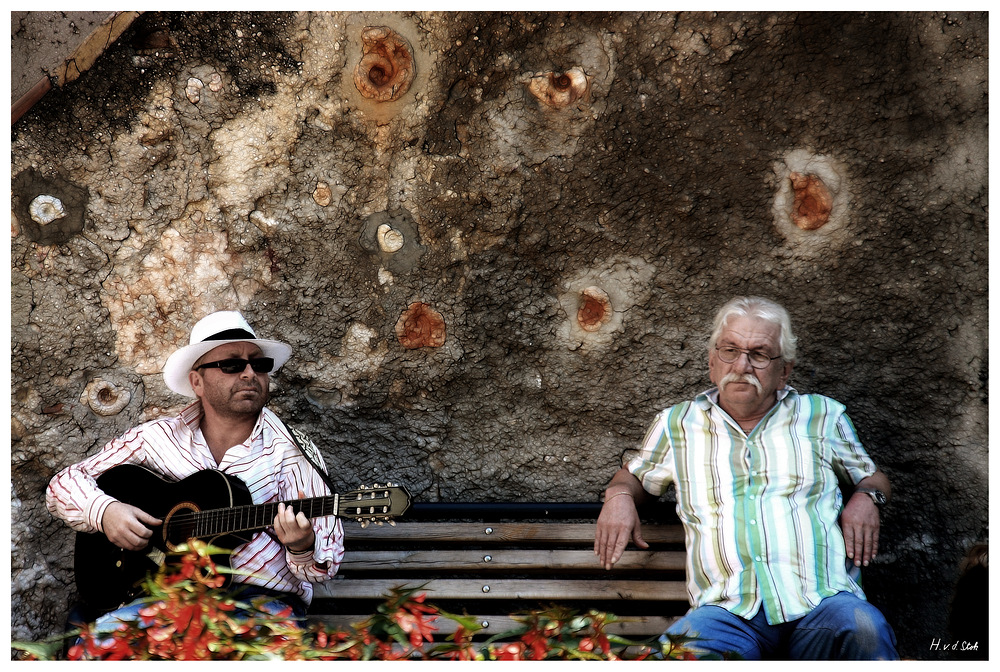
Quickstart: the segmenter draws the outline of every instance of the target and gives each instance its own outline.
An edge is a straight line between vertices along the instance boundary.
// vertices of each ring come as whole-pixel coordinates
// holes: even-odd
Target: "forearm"
[[[116,439],[110,442],[98,453],[62,470],[51,479],[46,490],[46,506],[52,515],[63,520],[74,530],[86,532],[103,531],[102,520],[108,506],[117,500],[103,493],[97,486],[96,478],[111,467],[128,462],[140,462],[141,454],[135,443]]]
[[[637,506],[643,503],[648,497],[648,495],[642,486],[641,482],[629,471],[623,467],[613,477],[606,488],[604,501],[606,502],[614,497],[621,496],[630,496],[635,502]]]
[[[856,484],[855,491],[860,488],[864,488],[878,490],[885,494],[887,501],[891,499],[891,485],[886,475],[878,469],[874,474],[863,479]]]

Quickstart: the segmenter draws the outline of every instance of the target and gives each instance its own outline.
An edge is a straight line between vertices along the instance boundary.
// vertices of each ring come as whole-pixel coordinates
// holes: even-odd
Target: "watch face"
[[[865,492],[871,496],[876,505],[880,507],[886,503],[886,497],[884,493],[878,490],[866,490]]]
[[[857,491],[866,494],[870,496],[876,505],[880,507],[887,503],[887,499],[885,495],[882,491],[868,488],[861,488]]]

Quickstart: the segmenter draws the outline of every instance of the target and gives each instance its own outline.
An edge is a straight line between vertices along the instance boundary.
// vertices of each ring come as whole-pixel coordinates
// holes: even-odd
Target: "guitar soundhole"
[[[195,515],[199,510],[194,504],[187,502],[182,502],[173,507],[164,520],[163,527],[164,542],[168,550],[176,551],[177,547],[188,542],[192,538],[197,537],[196,528],[196,520]]]

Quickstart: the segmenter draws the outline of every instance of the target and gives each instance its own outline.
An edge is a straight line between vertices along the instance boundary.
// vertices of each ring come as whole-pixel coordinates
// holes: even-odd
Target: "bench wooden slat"
[[[468,550],[357,550],[346,553],[339,572],[350,576],[352,571],[374,571],[397,569],[401,571],[431,571],[444,569],[458,571],[488,571],[493,572],[517,570],[585,571],[604,572],[592,550],[490,549]],[[669,571],[685,569],[685,553],[681,551],[625,551],[621,559],[609,573],[639,570]]]
[[[370,525],[365,528],[348,523],[344,525],[346,541],[379,540],[399,540],[411,543],[415,541],[462,543],[489,543],[528,542],[551,543],[556,542],[593,544],[596,523],[566,523],[558,522],[536,523],[509,522],[484,523],[400,522],[395,525]],[[643,536],[648,543],[683,543],[685,538],[679,525],[665,525],[645,524],[642,528]]]
[[[678,617],[646,616],[620,617],[625,620],[605,626],[605,631],[609,633],[642,638],[663,633]],[[510,631],[522,625],[508,614],[477,615],[477,621],[482,627],[478,634],[490,636]],[[312,622],[321,622],[331,627],[343,629],[362,622],[369,618],[371,614],[321,614],[309,617]],[[453,620],[439,618],[432,623],[437,629],[434,634],[435,641],[443,641],[446,636],[455,632],[457,625]]]
[[[388,595],[391,589],[403,585],[422,586],[421,592],[427,592],[427,601],[432,602],[436,599],[462,599],[565,600],[585,601],[596,600],[641,600],[686,601],[687,597],[683,581],[606,580],[512,579],[412,579],[402,577],[382,579],[335,579],[317,584],[314,599],[362,599],[377,595]]]

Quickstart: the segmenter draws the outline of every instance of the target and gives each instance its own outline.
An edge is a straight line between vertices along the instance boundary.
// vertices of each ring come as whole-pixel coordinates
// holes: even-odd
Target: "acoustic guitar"
[[[148,573],[156,571],[180,545],[193,538],[202,540],[229,552],[272,525],[279,502],[253,504],[249,490],[239,478],[216,470],[203,470],[176,482],[169,482],[144,467],[129,464],[113,467],[96,479],[101,490],[122,502],[135,506],[164,522],[153,530],[153,536],[145,549],[138,551],[124,550],[111,543],[103,533],[77,533],[75,551],[76,583],[82,599],[89,608],[103,612],[110,611],[143,595],[139,585]],[[410,495],[404,486],[375,485],[339,494],[286,501],[296,512],[301,511],[310,519],[327,516],[357,520],[362,524],[390,522],[410,508]],[[225,566],[228,556],[212,556],[217,563]]]

